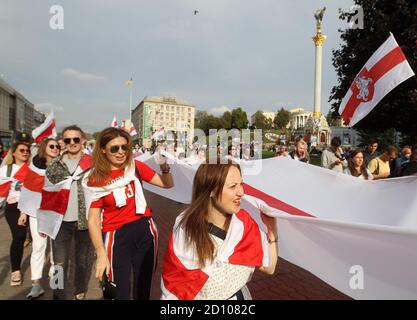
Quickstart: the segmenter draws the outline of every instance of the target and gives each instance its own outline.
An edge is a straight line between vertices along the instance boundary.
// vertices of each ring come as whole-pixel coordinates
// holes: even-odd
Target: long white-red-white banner
[[[343,293],[356,299],[417,299],[417,278],[414,273],[417,268],[417,198],[417,176],[383,180],[367,181],[282,157],[269,159],[262,160],[262,168],[259,175],[248,175],[251,161],[241,163],[245,185],[245,196],[241,206],[249,212],[262,227],[259,209],[270,215],[278,217],[279,243],[279,252],[281,257],[309,271]],[[171,165],[175,186],[171,189],[156,188],[144,182],[144,188],[173,200],[189,204],[191,197],[192,182],[197,166],[189,166],[180,161]],[[158,166],[152,157],[144,155],[139,158],[157,171]]]

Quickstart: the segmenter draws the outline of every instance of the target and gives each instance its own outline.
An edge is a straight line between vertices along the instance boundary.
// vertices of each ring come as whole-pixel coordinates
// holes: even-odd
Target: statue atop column
[[[319,32],[321,32],[321,25],[326,7],[321,8],[323,9],[318,9],[314,15],[314,16],[316,20],[316,27]]]

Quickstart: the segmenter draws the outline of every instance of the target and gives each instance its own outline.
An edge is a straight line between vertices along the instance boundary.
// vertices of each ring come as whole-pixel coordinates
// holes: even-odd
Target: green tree
[[[233,109],[231,113],[231,128],[240,129],[246,129],[248,126],[248,120],[246,112],[244,111],[239,107],[240,108]]]
[[[281,108],[277,113],[274,120],[274,125],[276,129],[281,129],[286,127],[290,120],[290,115],[291,115],[290,111],[286,110],[283,108]]]
[[[264,126],[267,119],[264,115],[262,111],[258,110],[254,115],[254,121],[252,124],[255,128],[260,129],[264,129]]]
[[[225,111],[227,112],[224,112],[221,118],[221,119],[224,129],[228,130],[231,129],[232,117],[231,112],[229,111]]]
[[[333,51],[333,63],[338,76],[338,84],[333,87],[329,100],[332,104],[332,110],[338,112],[341,101],[347,92],[356,75],[375,51],[388,37],[391,30],[405,55],[413,70],[417,70],[417,54],[416,41],[417,19],[417,2],[402,0],[354,0],[355,4],[359,5],[363,8],[364,18],[364,28],[340,30],[343,43],[340,49]],[[416,78],[412,77],[394,89],[363,119],[354,126],[362,133],[377,136],[391,128],[402,133],[404,143],[413,144],[417,143],[417,92],[417,83]],[[348,21],[354,14],[340,11],[340,19]]]
[[[209,131],[209,116],[207,112],[205,111],[197,111],[195,115],[195,128],[198,128],[204,131],[206,134],[207,135]]]

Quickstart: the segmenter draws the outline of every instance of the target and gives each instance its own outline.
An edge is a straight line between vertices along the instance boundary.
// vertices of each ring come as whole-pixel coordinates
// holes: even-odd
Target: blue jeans
[[[68,263],[70,255],[71,243],[73,239],[75,242],[75,256],[74,285],[74,295],[87,292],[94,258],[94,250],[89,235],[88,230],[78,230],[77,222],[67,222],[63,221],[55,240],[52,241],[52,248],[54,265],[63,267],[64,275],[64,289],[54,289],[53,297],[56,299],[62,300],[66,299],[66,293],[68,273]]]

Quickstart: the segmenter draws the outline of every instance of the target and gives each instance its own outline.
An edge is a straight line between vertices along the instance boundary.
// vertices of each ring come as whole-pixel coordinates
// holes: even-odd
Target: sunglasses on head
[[[65,144],[69,144],[71,143],[71,139],[72,140],[74,144],[79,144],[81,140],[81,138],[77,137],[73,138],[67,138],[63,139],[63,141]]]
[[[58,145],[52,144],[47,146],[49,147],[49,148],[53,150],[53,149],[57,148],[59,150],[62,148]]]
[[[109,150],[110,150],[110,153],[115,154],[115,153],[119,152],[120,148],[121,150],[126,152],[128,149],[128,145],[126,144],[122,144],[124,145],[115,145],[111,146]]]

